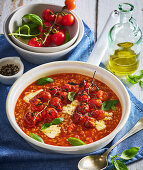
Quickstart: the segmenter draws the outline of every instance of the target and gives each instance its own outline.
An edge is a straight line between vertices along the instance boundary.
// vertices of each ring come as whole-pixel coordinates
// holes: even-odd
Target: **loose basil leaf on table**
[[[41,126],[41,130],[43,130],[51,126],[52,125],[51,121],[50,123],[45,123]]]
[[[131,84],[135,84],[139,82],[137,80],[134,76],[130,75],[127,75],[126,77],[127,81],[131,83]]]
[[[101,109],[105,111],[109,111],[107,110],[111,109],[115,110],[115,105],[120,101],[118,100],[107,100],[109,101],[104,101],[102,104]]]
[[[44,143],[43,139],[39,136],[33,133],[30,133],[30,137],[42,143]]]
[[[137,153],[139,151],[140,147],[133,147],[127,150],[124,150],[121,155],[120,158],[124,159],[125,160],[129,160],[133,158]]]
[[[73,101],[76,93],[74,92],[68,92],[68,100]]]
[[[118,160],[115,160],[114,163],[115,168],[118,170],[128,170],[127,166],[125,164]]]
[[[111,160],[111,162],[114,166],[114,162],[119,156],[118,155],[120,154],[117,154],[113,156],[110,156]]]
[[[67,140],[71,145],[75,146],[86,145],[83,141],[77,138],[69,137]]]
[[[70,41],[70,35],[68,31],[66,31],[65,34],[65,39],[64,44]]]
[[[37,81],[36,84],[41,85],[43,85],[54,82],[55,81],[51,78],[47,77],[43,78],[42,78]]]
[[[52,124],[54,125],[58,125],[59,124],[63,121],[64,121],[64,118],[58,117],[60,118],[54,118],[56,119],[52,120]]]
[[[140,87],[143,88],[143,81],[141,79],[139,82]]]

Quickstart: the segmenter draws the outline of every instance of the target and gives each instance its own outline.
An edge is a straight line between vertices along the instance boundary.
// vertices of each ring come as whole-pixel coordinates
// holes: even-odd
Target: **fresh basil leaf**
[[[58,117],[59,118],[54,118],[56,119],[52,120],[52,124],[55,125],[56,125],[60,124],[63,120],[64,122],[64,118]]]
[[[64,44],[70,41],[70,35],[68,31],[66,31],[65,34],[65,39]]]
[[[134,78],[138,79],[138,80],[142,78],[143,78],[143,70],[140,70],[138,75],[134,75]]]
[[[45,123],[41,126],[41,130],[43,130],[51,126],[52,125],[51,121],[50,123]]]
[[[16,30],[16,33],[23,34],[30,35],[30,27],[28,25],[24,25],[20,27]]]
[[[120,158],[125,159],[123,160],[128,160],[133,158],[137,153],[139,151],[140,147],[133,147],[127,150],[124,150],[121,155]]]
[[[101,109],[107,111],[110,109],[116,110],[115,109],[115,105],[120,101],[118,100],[107,100],[109,101],[104,101],[102,104]]]
[[[68,100],[73,101],[76,93],[74,92],[68,92]]]
[[[110,156],[111,160],[111,163],[114,165],[115,158],[116,160],[118,158],[118,154],[117,154],[113,156]]]
[[[43,85],[54,82],[54,80],[52,78],[47,77],[39,79],[36,83],[39,85]]]
[[[127,75],[126,77],[127,81],[131,83],[132,84],[136,84],[138,82],[136,78],[135,77],[131,75]]]
[[[141,79],[139,82],[140,87],[143,88],[143,81]]]
[[[30,137],[40,142],[44,143],[43,139],[39,136],[33,133],[30,133]]]
[[[23,16],[22,19],[22,23],[26,21],[23,19],[27,19],[38,25],[43,25],[43,21],[42,20],[38,15],[34,14],[27,14]]]
[[[125,164],[118,160],[115,160],[114,163],[115,168],[118,170],[128,170],[127,166]]]
[[[71,145],[76,146],[85,145],[85,143],[81,140],[77,138],[69,137],[67,140]]]

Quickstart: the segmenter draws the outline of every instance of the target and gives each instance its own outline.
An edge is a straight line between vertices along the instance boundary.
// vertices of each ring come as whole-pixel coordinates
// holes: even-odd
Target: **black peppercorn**
[[[17,72],[18,74],[19,68],[17,65],[12,64],[8,64],[3,66],[2,66],[0,70],[0,74],[6,76],[11,76],[16,74]]]

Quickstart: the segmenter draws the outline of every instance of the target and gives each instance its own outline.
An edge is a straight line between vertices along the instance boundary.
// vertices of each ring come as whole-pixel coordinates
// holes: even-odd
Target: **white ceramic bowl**
[[[24,71],[24,66],[22,62],[19,57],[7,57],[0,59],[0,70],[2,66],[9,64],[13,64],[18,66],[19,67],[19,71],[14,75],[10,76],[5,76],[0,74],[0,82],[7,85],[12,85],[21,75],[22,77],[22,75]]]
[[[73,45],[68,48],[64,50],[58,51],[60,52],[50,53],[41,53],[33,52],[26,50],[22,48],[17,45],[12,41],[11,36],[7,35],[9,34],[8,31],[8,25],[11,18],[15,12],[15,11],[11,13],[5,20],[3,26],[3,30],[4,34],[8,41],[17,51],[23,58],[29,62],[36,64],[41,64],[46,63],[52,61],[59,60],[65,55],[76,47],[80,42],[84,34],[84,27],[83,23],[79,17],[78,16],[79,24],[79,34],[77,39]]]
[[[75,21],[73,25],[71,26],[66,26],[66,31],[67,29],[70,35],[71,40],[68,42],[64,44],[59,46],[49,47],[33,47],[26,44],[22,42],[18,39],[13,36],[11,36],[12,39],[14,43],[22,48],[33,52],[44,53],[52,53],[60,51],[65,49],[71,46],[76,40],[78,36],[79,32],[79,20],[80,20],[75,13],[71,11],[65,10],[65,12],[70,13],[75,16]],[[46,4],[46,3],[41,4],[37,3],[39,4],[31,4],[23,6],[17,9],[17,10],[13,15],[10,20],[8,25],[9,33],[12,33],[16,31],[18,27],[22,25],[22,18],[24,15],[29,13],[36,14],[42,18],[42,13],[45,9],[49,8],[50,9],[54,12],[57,12],[62,10],[62,6],[60,6],[52,4]]]
[[[130,110],[130,99],[127,91],[124,86],[118,78],[117,78],[111,73],[102,68],[89,64],[81,62],[64,61],[61,61],[57,62],[52,62],[47,64],[41,65],[27,72],[19,79],[15,82],[10,91],[7,98],[6,105],[6,110],[8,119],[12,126],[19,135],[21,136],[35,148],[40,151],[45,152],[49,152],[49,151],[62,153],[67,154],[78,154],[91,152],[99,149],[105,146],[110,143],[117,133],[122,129],[126,122],[129,116]],[[96,74],[95,78],[101,81],[109,86],[115,93],[118,97],[121,103],[122,109],[122,116],[120,121],[117,127],[107,136],[97,141],[90,144],[79,146],[66,147],[60,146],[54,146],[42,143],[39,142],[26,135],[20,128],[17,124],[14,115],[15,105],[18,98],[24,89],[33,82],[44,76],[50,75],[58,73],[78,73],[92,77],[95,70],[96,70]]]

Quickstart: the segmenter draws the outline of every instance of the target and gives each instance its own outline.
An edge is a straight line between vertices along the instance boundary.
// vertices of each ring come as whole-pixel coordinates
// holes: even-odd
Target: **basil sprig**
[[[140,87],[143,88],[143,81],[141,79],[139,82]]]
[[[67,140],[71,145],[75,146],[86,145],[83,141],[77,138],[69,137]]]
[[[59,117],[54,119],[53,118],[52,122],[48,123],[50,122],[46,123],[45,123],[41,126],[41,130],[43,130],[51,126],[52,125],[57,125],[61,123],[63,120],[64,122],[64,118]]]
[[[140,147],[133,147],[127,150],[124,150],[121,155],[120,157],[119,154],[113,155],[115,156],[110,156],[111,158],[111,163],[115,166],[116,170],[128,170],[127,166],[122,162],[118,159],[128,160],[132,159],[137,153],[139,151]]]
[[[102,104],[101,109],[105,111],[108,111],[109,109],[116,110],[115,105],[120,101],[118,100],[106,100],[108,101],[104,101]]]
[[[76,93],[74,92],[68,92],[68,99],[69,101],[73,101]]]
[[[41,85],[43,85],[54,82],[54,80],[53,79],[48,77],[43,77],[45,78],[39,78],[41,79],[37,80],[36,84]]]
[[[30,137],[40,142],[44,143],[43,139],[39,136],[33,133],[30,133]]]

